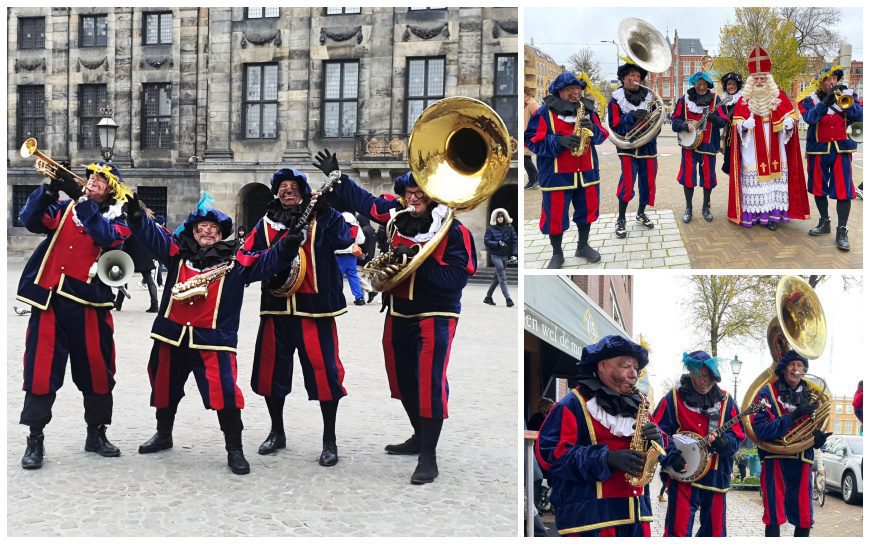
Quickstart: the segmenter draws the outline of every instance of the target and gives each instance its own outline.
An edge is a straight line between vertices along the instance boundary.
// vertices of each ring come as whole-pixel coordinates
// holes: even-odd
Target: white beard
[[[749,108],[752,113],[763,117],[768,115],[779,106],[779,90],[772,76],[773,75],[767,74],[767,83],[763,86],[759,87],[752,84],[742,89],[744,98]]]

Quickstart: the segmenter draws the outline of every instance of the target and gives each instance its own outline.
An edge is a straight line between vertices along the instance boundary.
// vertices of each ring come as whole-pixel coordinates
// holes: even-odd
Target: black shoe
[[[582,247],[578,242],[578,247],[575,253],[575,257],[583,257],[590,263],[595,263],[600,261],[601,259],[600,253],[587,244],[583,244]]]
[[[232,472],[239,475],[244,475],[250,473],[250,466],[248,462],[245,458],[242,449],[229,449],[227,452],[227,463]]]
[[[509,307],[513,307],[514,305],[514,303],[511,298],[507,298],[506,301],[506,306]]]
[[[27,437],[27,444],[25,453],[21,461],[21,467],[24,469],[37,469],[41,467],[43,463],[43,458],[45,454],[44,445],[44,437],[43,433],[38,435],[31,435]]]
[[[93,452],[105,457],[116,457],[120,455],[121,451],[107,440],[106,435],[106,425],[101,425],[93,429],[89,428],[84,449],[88,452]]]
[[[711,212],[711,210],[709,206],[705,206],[703,207],[702,208],[702,215],[704,219],[708,222],[712,222],[713,220],[713,216]]]
[[[539,185],[539,183],[530,181],[524,187],[524,189],[533,189],[538,187]]]
[[[138,450],[140,454],[146,454],[173,448],[173,444],[172,435],[169,433],[162,433],[158,431],[148,440],[139,446]]]
[[[420,452],[420,441],[417,435],[415,434],[401,444],[388,445],[385,447],[385,451],[390,454],[399,455],[418,455]]]
[[[337,448],[335,441],[325,441],[323,445],[323,450],[318,461],[321,466],[328,467],[336,465],[338,461]]]
[[[496,305],[494,301],[491,296],[488,296],[483,299],[483,302],[486,304],[495,306]]]
[[[431,483],[439,474],[435,454],[425,456],[421,455],[418,458],[418,464],[411,478],[411,483],[417,485]]]
[[[770,221],[766,226],[767,229],[771,231],[776,231],[778,227],[777,223],[775,222]]]
[[[641,224],[645,228],[650,229],[654,229],[654,223],[647,217],[645,213],[640,213],[636,215],[636,219],[637,223]]]
[[[152,306],[147,309],[146,308],[146,313],[155,313],[158,311],[158,307],[156,306]]]
[[[627,234],[626,225],[626,220],[623,218],[617,218],[616,223],[615,233],[616,237],[621,239],[626,238]]]
[[[373,291],[368,293],[367,303],[370,303],[377,297],[378,293],[377,291]]]
[[[286,436],[283,432],[279,433],[273,430],[269,434],[266,440],[259,446],[258,453],[264,455],[274,453],[278,450],[286,447]]]
[[[366,301],[362,298],[356,298],[354,302],[355,305],[360,306],[366,305]]]
[[[546,269],[560,269],[564,263],[564,259],[563,254],[554,254],[551,258],[547,265]]]
[[[692,208],[686,208],[682,217],[682,219],[683,223],[687,224],[691,222],[692,216]]]
[[[843,226],[841,227],[837,227],[836,242],[838,249],[845,251],[850,251],[850,245],[848,240],[847,231],[848,233],[847,227]]]
[[[831,222],[830,218],[820,218],[818,225],[809,231],[808,234],[812,236],[817,236],[831,233]]]

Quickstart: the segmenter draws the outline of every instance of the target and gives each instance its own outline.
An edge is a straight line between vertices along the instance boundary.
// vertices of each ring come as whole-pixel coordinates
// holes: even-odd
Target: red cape
[[[786,116],[791,115],[795,121],[795,132],[785,147],[788,167],[789,219],[804,220],[810,218],[810,212],[807,189],[797,130],[797,121],[793,113],[794,107],[785,93],[780,89],[780,105],[771,115],[773,127],[780,130]],[[729,180],[728,219],[734,223],[741,224],[742,209],[742,194],[740,181],[741,165],[741,150],[738,124],[752,115],[745,100],[742,96],[734,108],[731,129],[731,156],[723,160],[731,160]]]

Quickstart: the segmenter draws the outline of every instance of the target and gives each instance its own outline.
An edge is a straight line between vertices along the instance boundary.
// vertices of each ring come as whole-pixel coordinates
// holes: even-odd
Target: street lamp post
[[[737,401],[737,390],[738,376],[740,372],[743,362],[735,355],[734,359],[732,359],[730,363],[733,377],[734,377],[734,397],[736,403]]]
[[[112,118],[112,109],[108,104],[100,110],[104,117],[96,124],[100,141],[101,150],[101,154],[105,161],[109,162],[113,159],[115,140],[118,126]]]

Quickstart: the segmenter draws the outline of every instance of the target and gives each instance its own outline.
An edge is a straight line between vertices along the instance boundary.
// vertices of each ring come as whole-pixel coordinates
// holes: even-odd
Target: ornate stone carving
[[[499,38],[500,35],[500,31],[515,35],[518,33],[518,21],[506,21],[502,22],[496,20],[492,30],[492,38]]]
[[[419,38],[423,40],[429,40],[442,33],[443,32],[445,38],[449,39],[450,37],[448,23],[446,23],[434,28],[424,28],[411,25],[407,25],[404,33],[402,39],[405,42],[409,41],[412,33]]]
[[[160,68],[167,64],[170,68],[174,66],[174,62],[171,57],[153,58],[143,57],[140,61],[140,68],[144,68],[146,64],[153,68]]]
[[[84,67],[85,69],[92,70],[96,69],[102,66],[108,71],[109,67],[107,56],[102,59],[98,61],[89,61],[78,58],[76,65],[76,72],[81,72],[81,68]]]
[[[321,45],[326,45],[327,38],[337,42],[347,41],[355,36],[358,45],[362,42],[363,35],[361,26],[357,26],[357,27],[346,31],[336,30],[328,30],[322,27],[321,28],[319,41]]]
[[[276,29],[274,33],[270,35],[254,34],[250,35],[243,31],[240,44],[242,48],[246,48],[248,42],[256,46],[262,46],[271,42],[276,46],[281,46],[281,34],[279,29]]]
[[[41,68],[44,73],[46,70],[46,64],[45,57],[41,59],[36,59],[32,61],[26,61],[18,59],[15,60],[14,69],[15,73],[17,73],[21,70],[29,71],[33,71],[39,68]]]

